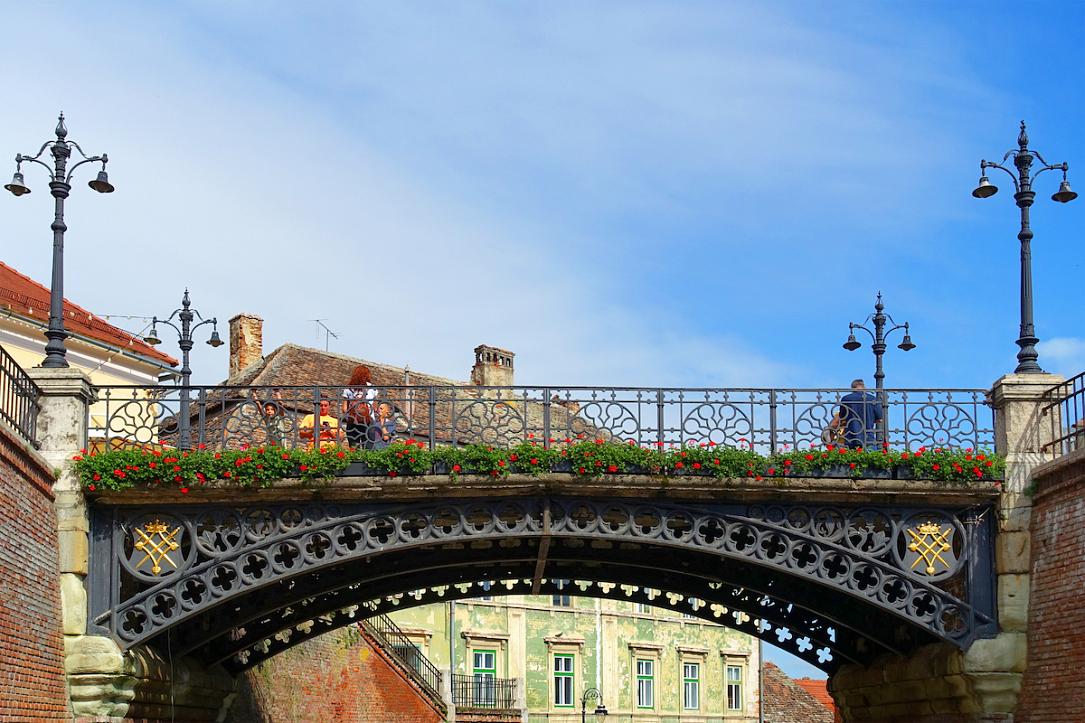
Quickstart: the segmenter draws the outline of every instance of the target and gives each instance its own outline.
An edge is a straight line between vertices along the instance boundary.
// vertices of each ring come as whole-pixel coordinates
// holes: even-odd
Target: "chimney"
[[[493,346],[479,345],[474,349],[475,361],[470,378],[473,385],[480,386],[512,386],[514,382],[514,353]]]
[[[263,359],[262,348],[262,318],[253,314],[241,313],[229,320],[229,377],[232,378],[251,365],[259,362]]]

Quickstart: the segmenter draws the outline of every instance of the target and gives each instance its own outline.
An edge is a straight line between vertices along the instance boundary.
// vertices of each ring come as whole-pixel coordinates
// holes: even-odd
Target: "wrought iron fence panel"
[[[983,390],[866,390],[859,399],[851,389],[678,389],[674,388],[413,386],[352,388],[340,386],[298,387],[191,387],[186,395],[181,387],[99,387],[99,402],[91,408],[91,436],[111,446],[205,447],[219,449],[273,444],[287,448],[334,444],[375,449],[397,440],[414,439],[433,446],[479,443],[506,447],[530,440],[546,446],[587,438],[629,442],[642,446],[715,445],[750,448],[765,453],[836,443],[872,445],[915,450],[920,447],[989,448],[994,445],[993,417]],[[1082,394],[1072,397],[1080,408]],[[837,428],[853,431],[837,435]]]
[[[7,351],[0,347],[0,415],[5,421],[34,446],[38,447],[37,432],[37,420],[40,407],[40,389]]]
[[[440,698],[442,674],[430,660],[423,654],[421,649],[407,637],[391,618],[383,614],[379,613],[361,621],[360,625],[383,646],[386,651],[395,656],[417,681],[426,688],[434,698]]]
[[[1044,451],[1056,457],[1068,454],[1077,450],[1085,449],[1085,371],[1065,381],[1054,386],[1045,393],[1044,405],[1041,411],[1042,416],[1047,418],[1049,440],[1043,446]]]
[[[517,709],[517,680],[483,675],[452,674],[452,703],[459,708],[485,708],[501,710]]]

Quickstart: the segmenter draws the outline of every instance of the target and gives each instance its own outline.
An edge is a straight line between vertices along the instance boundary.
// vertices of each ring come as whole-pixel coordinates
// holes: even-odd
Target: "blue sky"
[[[63,108],[72,135],[89,152],[108,152],[116,194],[101,198],[80,184],[68,205],[67,296],[101,314],[152,315],[175,309],[187,284],[199,309],[224,320],[242,310],[263,316],[267,349],[289,341],[321,346],[312,319],[321,318],[339,334],[335,351],[465,379],[476,343],[513,349],[520,383],[836,387],[873,372],[870,350],[842,351],[849,321],[865,319],[879,289],[896,320],[911,322],[916,351],[886,355],[887,385],[895,387],[985,387],[1015,366],[1018,308],[1017,213],[1005,177],[991,176],[1003,191],[985,202],[971,198],[980,158],[997,159],[1015,143],[1019,119],[1027,119],[1033,144],[1050,162],[1069,161],[1071,181],[1085,194],[1084,3],[926,2],[319,3],[208,3],[113,3],[6,6],[5,26],[22,28],[1,47],[7,112],[0,117],[0,155],[38,149]],[[1058,177],[1041,176],[1033,218],[1037,329],[1044,368],[1070,375],[1085,369],[1081,293],[1085,199],[1063,206],[1049,201]],[[0,202],[3,260],[42,281],[48,281],[51,202],[42,176],[27,173],[36,194]],[[225,377],[225,353],[200,347],[193,361],[198,381]],[[141,321],[114,319],[137,332]]]

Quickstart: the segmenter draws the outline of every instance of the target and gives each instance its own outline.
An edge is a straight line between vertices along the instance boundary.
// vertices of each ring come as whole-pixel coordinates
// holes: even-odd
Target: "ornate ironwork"
[[[673,389],[444,386],[446,387],[375,387],[376,398],[369,402],[372,420],[382,411],[389,416],[394,439],[415,438],[431,445],[476,443],[507,445],[533,439],[545,446],[586,435],[647,445],[714,444],[752,448],[763,452],[820,445],[836,414],[848,414],[840,399],[852,390],[746,389]],[[181,387],[101,387],[90,436],[106,440],[110,446],[141,445],[180,446],[186,433],[194,444],[216,449],[269,444],[293,447],[309,445],[303,423],[308,415],[319,418],[322,399],[341,430],[349,427],[353,411],[343,401],[344,387],[190,387],[193,403]],[[893,447],[912,449],[925,446],[985,448],[994,445],[993,425],[984,390],[884,390],[886,441]],[[381,446],[380,435],[361,434],[362,446]]]
[[[36,448],[39,444],[36,435],[38,414],[40,409],[41,392],[35,383],[8,353],[0,346],[0,416],[20,434]]]
[[[390,617],[383,614],[376,614],[360,621],[360,628],[386,651],[395,657],[421,687],[427,690],[432,698],[437,701],[441,701],[441,686],[442,674],[430,660],[424,656],[420,648],[409,639]]]
[[[973,510],[784,505],[714,505],[566,498],[494,499],[450,503],[342,504],[303,503],[241,507],[179,506],[156,509],[100,508],[94,512],[92,557],[100,567],[90,577],[93,619],[124,648],[154,642],[169,630],[173,648],[239,670],[310,635],[299,626],[322,632],[373,612],[434,601],[434,595],[454,597],[484,579],[512,594],[530,591],[541,540],[547,538],[547,577],[552,589],[570,586],[573,593],[690,607],[690,612],[763,637],[826,669],[940,639],[962,647],[994,630],[990,516],[976,518]],[[162,551],[165,539],[171,545],[169,564],[148,570],[142,558],[148,549]],[[925,544],[913,549],[917,533]],[[929,563],[915,565],[916,554]]]

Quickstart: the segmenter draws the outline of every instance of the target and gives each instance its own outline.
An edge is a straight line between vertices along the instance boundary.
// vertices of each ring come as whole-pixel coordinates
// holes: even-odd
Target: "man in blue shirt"
[[[853,391],[843,396],[839,408],[830,424],[831,429],[835,429],[843,425],[845,444],[850,448],[877,448],[880,423],[883,417],[882,409],[875,395],[865,391],[865,382],[861,379],[855,379],[850,386]]]

